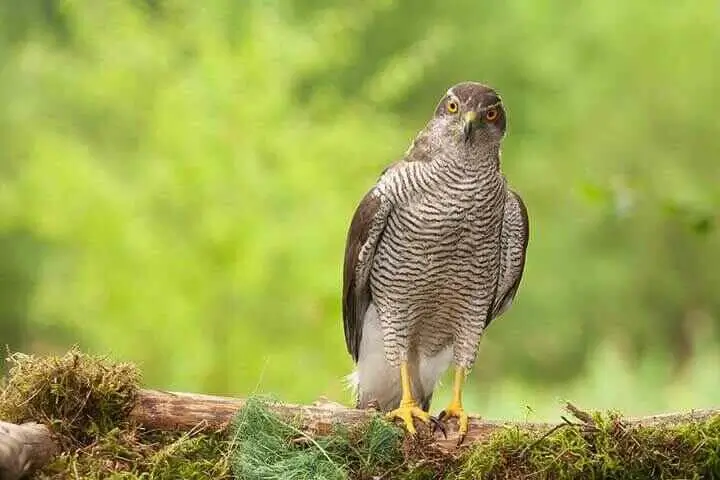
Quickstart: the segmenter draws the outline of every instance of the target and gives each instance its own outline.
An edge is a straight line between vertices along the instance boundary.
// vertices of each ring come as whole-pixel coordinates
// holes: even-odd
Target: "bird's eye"
[[[493,107],[488,109],[485,113],[485,118],[486,120],[491,122],[495,120],[498,116],[498,112],[496,108]]]
[[[458,104],[454,101],[449,101],[447,105],[447,108],[448,112],[452,113],[456,113],[458,110]]]

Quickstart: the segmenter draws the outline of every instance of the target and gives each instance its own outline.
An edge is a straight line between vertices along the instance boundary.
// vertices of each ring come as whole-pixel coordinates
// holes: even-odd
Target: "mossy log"
[[[129,420],[147,430],[172,431],[189,431],[197,429],[223,431],[236,413],[246,402],[242,399],[198,394],[149,390],[138,390],[134,406],[129,413]],[[5,429],[0,429],[0,471],[9,472],[0,478],[15,479],[26,472],[43,465],[57,448],[52,441],[50,432],[42,425],[23,425],[3,424]],[[348,425],[358,424],[366,421],[373,415],[374,411],[353,409],[322,399],[310,405],[276,403],[268,405],[271,411],[285,418],[299,420],[303,432],[313,436],[329,435],[336,423]],[[496,431],[508,426],[530,430],[551,432],[570,423],[537,423],[492,421],[473,416],[470,420],[468,435],[462,445],[466,446],[486,440]],[[631,419],[627,423],[645,426],[681,424],[694,421],[702,421],[720,414],[720,410],[707,409],[683,413],[674,413]],[[433,441],[439,449],[448,453],[457,449],[456,425],[452,422],[445,438],[437,431]],[[591,426],[592,420],[589,416],[583,421],[583,412],[569,404],[565,407],[571,411],[576,419]]]
[[[168,431],[175,430],[187,431],[196,428],[200,425],[213,430],[221,430],[225,428],[239,409],[246,403],[243,399],[196,394],[150,390],[140,390],[135,406],[130,413],[130,418],[146,428]],[[272,412],[286,418],[299,420],[305,433],[322,436],[330,433],[334,424],[354,425],[367,421],[376,412],[372,410],[357,410],[325,399],[321,399],[310,405],[303,405],[283,403],[273,403],[268,406]],[[546,430],[555,427],[555,423],[523,423],[486,420],[471,415],[468,433],[463,443],[465,445],[486,439],[495,431],[507,425],[520,426],[525,429]],[[457,447],[456,423],[452,421],[447,432],[447,439],[439,431],[435,435],[435,441],[442,450],[451,451]]]
[[[417,438],[403,437],[402,430],[380,420],[374,411],[355,410],[323,399],[309,406],[274,403],[258,397],[244,399],[140,389],[140,371],[133,364],[112,362],[74,349],[62,356],[37,357],[15,353],[8,360],[12,368],[0,388],[0,419],[10,422],[0,429],[0,479],[15,479],[41,466],[35,477],[44,480],[114,478],[188,478],[228,480],[232,478],[287,478],[289,469],[307,480],[323,469],[332,478],[427,478],[444,478],[449,471],[459,480],[482,478],[637,478],[720,478],[720,409],[628,419],[615,413],[585,412],[566,404],[567,415],[558,423],[497,422],[471,417],[470,431],[461,449],[457,448],[456,424],[450,424],[447,439],[419,425]],[[55,450],[62,452],[42,467]]]
[[[200,425],[213,430],[221,430],[225,428],[236,413],[246,403],[243,399],[196,394],[150,390],[140,390],[135,407],[130,413],[130,418],[147,428],[167,431],[172,430],[188,431],[196,428]],[[302,405],[282,403],[270,404],[270,410],[282,417],[299,419],[302,423],[302,430],[311,435],[325,435],[331,432],[333,424],[341,423],[347,425],[357,424],[368,420],[375,412],[371,410],[357,410],[325,399],[321,399],[310,405]],[[524,430],[547,431],[567,424],[564,423],[536,422],[514,422],[487,420],[477,416],[471,416],[467,435],[462,445],[467,445],[488,439],[491,434],[504,427],[519,427]],[[706,420],[720,414],[720,409],[702,409],[684,413],[669,413],[626,420],[631,424],[646,426],[673,425]],[[439,431],[435,435],[435,442],[441,450],[450,451],[457,449],[457,425],[453,420],[445,438]],[[566,404],[566,409],[570,410],[578,418],[583,418],[583,413],[571,404]],[[586,422],[593,423],[588,414]]]

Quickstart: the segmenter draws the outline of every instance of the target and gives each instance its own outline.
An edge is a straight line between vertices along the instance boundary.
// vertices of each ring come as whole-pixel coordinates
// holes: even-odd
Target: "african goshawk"
[[[343,311],[346,345],[357,367],[351,377],[357,391],[357,408],[367,408],[372,401],[391,418],[401,418],[410,432],[415,433],[413,417],[430,422],[429,406],[438,377],[453,363],[455,367],[453,400],[438,418],[458,417],[460,442],[467,431],[468,417],[462,406],[462,390],[465,376],[474,364],[481,336],[490,323],[511,305],[523,275],[529,231],[527,211],[519,195],[510,189],[500,168],[500,151],[506,128],[506,116],[500,96],[490,87],[474,82],[463,82],[448,89],[425,128],[417,136],[402,158],[385,169],[373,188],[365,195],[353,216],[347,238],[344,262]]]

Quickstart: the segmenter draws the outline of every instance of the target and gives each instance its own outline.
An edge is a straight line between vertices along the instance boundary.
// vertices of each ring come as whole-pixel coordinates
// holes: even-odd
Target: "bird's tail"
[[[354,369],[351,373],[343,377],[343,381],[344,389],[351,392],[352,395],[355,400],[356,408],[360,408],[357,406],[359,398],[359,377],[357,369]]]

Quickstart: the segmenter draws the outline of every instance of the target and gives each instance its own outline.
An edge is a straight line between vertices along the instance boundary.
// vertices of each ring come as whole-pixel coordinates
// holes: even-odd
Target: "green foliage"
[[[479,445],[469,454],[457,475],[456,480],[484,478],[502,479],[527,478],[555,479],[592,478],[627,480],[684,478],[689,479],[703,479],[720,478],[720,415],[705,421],[694,421],[672,426],[634,426],[627,423],[617,414],[596,414],[591,425],[568,424],[551,434],[511,428],[496,434],[487,444]]]
[[[131,480],[177,478],[198,480],[347,479],[370,480],[378,477],[406,480],[500,478],[601,478],[616,479],[673,478],[720,478],[720,415],[705,421],[688,420],[672,425],[632,426],[615,414],[575,414],[584,424],[569,424],[550,432],[513,427],[497,432],[487,441],[476,445],[461,455],[444,453],[430,444],[431,438],[422,435],[417,438],[405,436],[402,429],[377,416],[362,425],[337,425],[326,436],[310,438],[300,430],[301,418],[289,422],[268,411],[266,397],[251,397],[234,419],[227,433],[196,430],[185,433],[143,430],[127,420],[138,386],[138,372],[132,365],[72,351],[60,357],[11,356],[13,366],[0,394],[0,419],[13,421],[38,420],[54,429],[63,451],[36,476],[43,480],[58,480],[70,477],[82,480],[113,478]]]
[[[234,421],[230,436],[235,439],[236,444],[232,462],[233,470],[239,479],[254,480],[290,479],[297,480],[332,480],[348,478],[351,472],[360,478],[372,478],[373,474],[380,475],[402,464],[402,431],[378,417],[371,420],[368,424],[350,427],[338,425],[333,433],[325,437],[313,439],[304,435],[297,427],[286,422],[269,412],[263,399],[255,398],[247,402]]]
[[[32,295],[38,280],[40,261],[43,251],[43,246],[31,234],[16,232],[0,232],[0,263],[1,267],[0,282],[0,336],[1,342],[11,350],[17,350],[26,342],[29,336],[29,327],[27,323],[28,311],[32,302]]]
[[[309,401],[320,395],[349,400],[339,379],[352,368],[344,347],[340,314],[340,277],[344,237],[354,207],[385,165],[401,155],[449,85],[468,78],[486,82],[498,88],[508,108],[509,130],[502,157],[505,174],[528,204],[532,229],[526,274],[514,307],[486,333],[467,394],[469,409],[507,416],[524,402],[551,416],[559,393],[594,391],[586,405],[608,402],[624,410],[656,410],[674,401],[701,406],[719,398],[720,372],[714,365],[720,333],[720,253],[717,224],[720,190],[717,73],[720,69],[720,37],[714,0],[669,2],[605,0],[479,3],[460,0],[424,2],[373,0],[368,2],[187,0],[114,2],[27,0],[0,4],[0,256],[0,340],[24,351],[63,351],[72,344],[139,363],[148,383],[159,388],[246,394],[259,390],[272,392],[286,400]],[[626,376],[628,389],[608,399],[608,381]],[[595,364],[609,351],[623,358],[606,370]]]
[[[69,473],[74,479],[85,480],[96,480],[108,478],[128,480],[163,479],[178,478],[196,480],[228,480],[232,478],[227,460],[229,444],[218,435],[195,433],[187,435],[165,433],[145,434],[126,426],[125,428],[112,430],[97,438],[94,442],[80,450],[73,450],[60,454],[36,476],[40,480],[59,480],[68,478]]]
[[[74,349],[62,356],[37,357],[16,353],[9,358],[11,367],[7,381],[0,393],[0,418],[13,422],[37,421],[49,424],[65,445],[82,445],[90,443],[123,423],[134,402],[139,383],[139,373],[133,365],[126,363],[112,363],[107,358],[89,356]]]
[[[36,476],[40,479],[59,480],[71,477],[80,480],[114,478],[131,480],[175,478],[205,480],[230,478],[228,458],[229,443],[222,434],[196,431],[187,433],[149,432],[138,428],[128,421],[127,415],[134,405],[135,397],[139,384],[139,373],[133,364],[113,362],[104,357],[88,355],[74,349],[61,356],[38,357],[18,354],[9,357],[12,367],[0,393],[0,419],[13,422],[36,421],[46,424],[52,430],[63,451]]]
[[[550,431],[520,427],[507,427],[458,456],[434,452],[425,439],[402,441],[402,435],[396,427],[377,416],[367,425],[356,426],[350,431],[341,425],[328,436],[315,439],[307,438],[294,426],[269,413],[264,400],[255,397],[236,416],[232,435],[236,440],[232,463],[235,474],[242,479],[307,479],[384,478],[423,479],[450,478],[454,480],[536,478],[560,479],[583,478],[621,479],[672,478],[720,478],[720,416],[700,421],[689,417],[674,424],[636,425],[628,423],[618,413],[596,414],[574,413],[584,423],[565,423]]]

